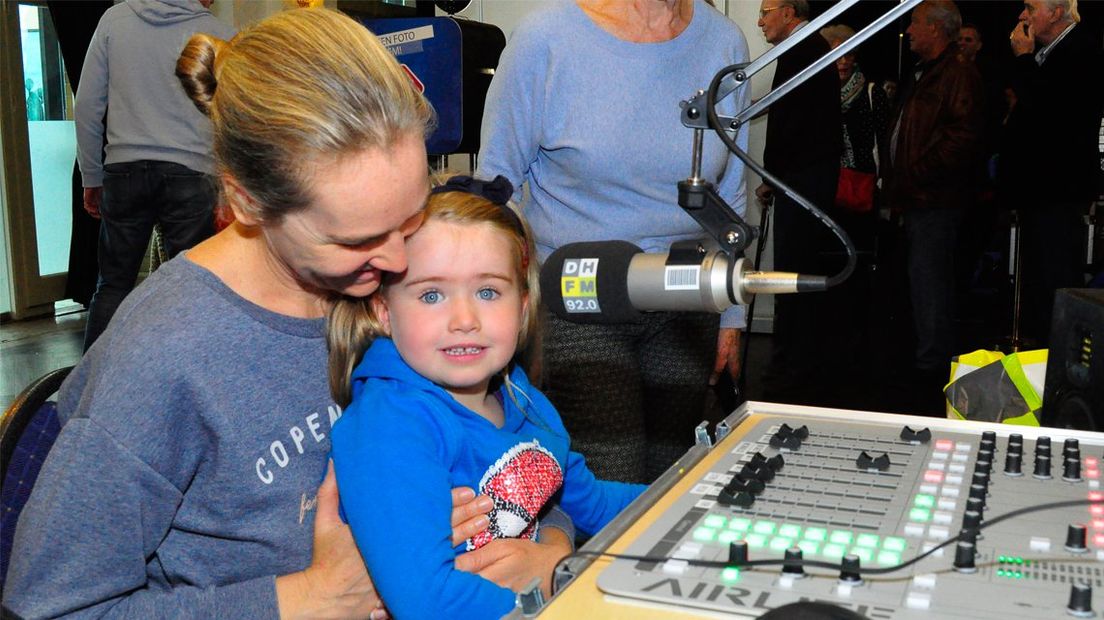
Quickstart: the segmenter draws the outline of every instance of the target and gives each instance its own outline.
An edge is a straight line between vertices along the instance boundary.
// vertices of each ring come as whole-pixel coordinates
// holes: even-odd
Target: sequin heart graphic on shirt
[[[484,473],[479,486],[479,493],[487,495],[493,500],[494,506],[488,515],[490,524],[487,529],[467,541],[467,550],[477,549],[496,538],[520,538],[535,539],[537,528],[537,515],[543,506],[561,486],[563,475],[559,464],[550,452],[535,441],[517,444],[509,450]]]

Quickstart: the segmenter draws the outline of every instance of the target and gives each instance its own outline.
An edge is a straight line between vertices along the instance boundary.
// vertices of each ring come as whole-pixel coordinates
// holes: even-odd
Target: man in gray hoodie
[[[133,289],[154,225],[160,222],[166,252],[171,257],[213,234],[213,211],[217,198],[210,121],[194,107],[174,74],[179,53],[194,33],[205,33],[226,40],[236,34],[233,28],[217,20],[209,10],[212,0],[128,0],[109,9],[100,20],[85,59],[75,105],[79,165],[84,185],[84,206],[89,214],[102,220],[99,242],[99,276],[87,323],[84,346],[86,351],[108,324],[122,300]]]

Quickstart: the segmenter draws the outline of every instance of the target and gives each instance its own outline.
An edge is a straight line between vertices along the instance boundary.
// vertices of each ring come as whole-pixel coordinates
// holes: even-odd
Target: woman
[[[854,53],[848,53],[836,61],[841,87],[841,109],[843,121],[843,150],[840,163],[842,167],[877,175],[877,149],[884,138],[889,118],[889,102],[884,90],[867,81],[858,64]],[[856,32],[846,25],[838,24],[821,29],[820,33],[834,49],[853,36]]]
[[[338,517],[336,484],[327,466],[330,428],[342,412],[329,397],[324,317],[334,295],[361,297],[376,291],[383,273],[405,270],[404,238],[419,227],[428,190],[424,138],[433,114],[392,57],[364,27],[334,11],[309,9],[279,13],[227,42],[197,34],[187,45],[176,70],[194,103],[212,119],[223,194],[236,219],[227,229],[159,269],[125,301],[106,332],[76,368],[60,393],[59,412],[67,420],[19,523],[3,604],[19,616],[236,617],[379,617],[384,613],[347,528]],[[507,585],[551,569],[566,540],[552,553],[514,546],[468,560],[467,567]],[[470,504],[453,512],[458,541],[479,530],[481,519],[464,521],[483,506]]]
[[[515,29],[490,87],[483,124],[478,177],[505,176],[517,188],[529,183],[523,208],[533,227],[540,260],[565,243],[617,239],[631,241],[648,252],[666,252],[674,242],[707,237],[699,225],[678,207],[677,183],[689,176],[693,133],[680,123],[678,103],[708,85],[717,68],[748,60],[747,42],[737,26],[702,0],[583,0],[556,3],[532,13]],[[542,387],[562,415],[576,449],[583,453],[597,477],[630,482],[651,481],[688,448],[695,424],[703,418],[708,383],[727,367],[734,376],[738,372],[739,328],[743,328],[743,309],[736,307],[718,322],[716,317],[686,313],[650,313],[639,324],[581,325],[548,316],[544,338]],[[742,164],[712,135],[706,137],[702,174],[739,213],[744,213],[746,192]],[[722,103],[721,114],[731,114],[748,103],[748,89],[741,89]],[[736,138],[746,148],[746,126]]]

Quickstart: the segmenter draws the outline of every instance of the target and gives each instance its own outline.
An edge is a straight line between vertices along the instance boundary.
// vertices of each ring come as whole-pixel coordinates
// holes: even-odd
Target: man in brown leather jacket
[[[902,212],[907,242],[907,270],[917,345],[913,366],[926,386],[946,379],[954,346],[954,252],[964,209],[972,203],[983,130],[983,85],[975,65],[960,58],[956,42],[962,19],[953,1],[926,0],[913,11],[909,28],[910,48],[920,57],[914,71],[906,71],[900,101],[893,117],[890,147],[883,169],[888,171],[888,205]]]

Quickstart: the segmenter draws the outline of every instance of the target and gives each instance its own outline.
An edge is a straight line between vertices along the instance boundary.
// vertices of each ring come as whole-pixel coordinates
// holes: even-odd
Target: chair
[[[20,393],[0,418],[0,515],[0,590],[6,577],[17,520],[29,496],[44,459],[61,430],[55,403],[48,400],[59,388],[72,369],[70,366],[49,372],[33,382]]]

